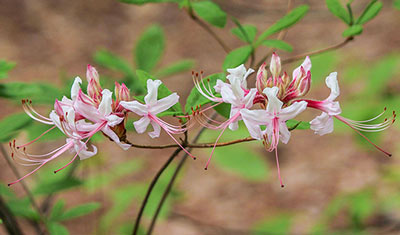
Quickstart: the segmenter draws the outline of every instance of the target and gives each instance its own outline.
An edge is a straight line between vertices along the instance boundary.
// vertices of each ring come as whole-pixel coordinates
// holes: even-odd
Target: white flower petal
[[[256,88],[252,88],[252,90],[251,88],[248,94],[247,94],[243,100],[244,105],[245,103],[245,108],[249,109],[253,106],[253,102],[257,92],[257,89]]]
[[[152,138],[156,138],[160,136],[161,129],[160,125],[153,121],[151,121],[150,124],[152,125],[153,129],[153,131],[148,133],[148,135]]]
[[[147,107],[146,105],[142,104],[137,101],[121,101],[120,104],[123,107],[128,110],[137,114],[141,116],[147,115],[148,112]]]
[[[116,115],[109,115],[106,117],[107,123],[107,125],[113,127],[121,123],[124,119],[123,117],[119,117]]]
[[[144,99],[146,104],[148,105],[152,105],[156,103],[157,101],[158,94],[158,90],[159,86],[163,83],[159,80],[154,80],[148,79],[147,82],[147,90],[148,92]]]
[[[284,121],[295,118],[297,115],[304,111],[307,107],[307,102],[305,101],[299,101],[301,102],[296,102],[289,106],[283,109],[279,112],[279,119],[282,121]]]
[[[159,100],[154,104],[150,106],[149,111],[150,112],[155,115],[169,109],[170,108],[177,103],[178,103],[179,99],[179,97],[176,92],[172,94]]]
[[[126,150],[130,148],[132,146],[128,144],[121,143],[119,137],[107,126],[106,126],[102,128],[101,131],[110,138],[124,150]]]
[[[231,88],[232,87],[225,86],[221,88],[221,96],[223,100],[225,103],[229,103],[233,105],[234,106],[240,106],[240,99],[237,98],[233,92]]]
[[[102,92],[102,99],[100,104],[98,108],[100,115],[101,113],[104,117],[105,116],[109,115],[112,111],[112,92],[107,89],[104,89]]]
[[[263,122],[265,121],[266,123],[266,119],[264,116],[265,120],[261,117],[266,114],[265,110],[254,110],[242,109],[240,110],[242,118],[252,138],[256,139],[261,140],[263,135],[260,125],[266,124]],[[263,119],[262,123],[260,119]]]
[[[307,75],[307,72],[311,70],[311,66],[312,66],[310,58],[307,56],[302,64],[293,71],[293,74],[292,79],[295,80],[300,78],[301,74],[301,68],[302,66]]]
[[[322,114],[313,119],[310,123],[310,129],[314,130],[314,133],[320,135],[320,136],[333,132],[334,128],[334,124],[332,116],[328,115],[327,113],[323,112]]]
[[[73,84],[71,88],[71,99],[74,100],[75,100],[78,95],[79,91],[81,88],[80,89],[80,84],[82,84],[82,81],[80,77],[76,77]]]
[[[84,160],[89,158],[97,154],[97,147],[93,145],[91,145],[93,149],[94,150],[90,151],[86,150],[89,148],[85,145],[85,143],[79,140],[75,140],[74,142],[74,146],[75,152],[79,152],[78,157],[79,155],[80,160]],[[83,146],[84,145],[86,146]]]
[[[145,116],[143,117],[137,121],[136,120],[133,124],[138,134],[139,133],[144,133],[146,131],[148,124],[149,126],[150,120],[147,116]]]
[[[270,88],[268,87],[264,89],[263,93],[267,95],[268,101],[267,108],[266,110],[271,113],[279,113],[283,104],[277,97],[277,96],[279,89],[278,87],[274,87]]]
[[[337,72],[332,72],[326,79],[326,84],[331,90],[331,92],[329,96],[326,100],[328,100],[332,101],[336,99],[340,94],[340,91],[337,79]]]
[[[285,144],[287,144],[290,138],[291,134],[287,127],[286,123],[284,122],[280,122],[279,124],[280,138],[281,142]]]

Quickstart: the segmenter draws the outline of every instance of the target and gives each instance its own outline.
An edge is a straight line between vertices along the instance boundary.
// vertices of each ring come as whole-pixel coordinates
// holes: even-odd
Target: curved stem
[[[196,16],[193,12],[192,8],[191,8],[187,10],[187,11],[192,20],[193,20],[207,32],[216,40],[226,53],[229,53],[231,50],[217,34],[204,22]]]
[[[124,142],[131,145],[132,147],[150,149],[160,149],[173,148],[180,147],[176,144],[160,145],[143,145],[132,143],[128,140],[125,140]],[[229,142],[219,143],[215,146],[218,147],[227,146],[235,144],[244,142],[248,142],[256,140],[250,137],[247,137],[247,138],[230,141]],[[191,148],[213,148],[215,144],[213,143],[205,143],[197,144],[193,142],[194,143],[186,144],[186,147]]]
[[[258,62],[256,66],[257,68],[261,66],[268,58],[272,53],[274,49],[275,48],[270,48],[264,57]],[[280,32],[277,38],[277,40],[282,40],[286,37],[288,30],[289,29],[287,29]],[[293,4],[293,0],[288,0],[288,4],[286,14],[288,14],[292,8]],[[251,63],[251,68],[253,65],[253,63]]]
[[[291,63],[292,62],[302,59],[307,56],[310,56],[319,54],[333,50],[338,49],[344,46],[355,38],[351,37],[348,37],[343,41],[337,44],[332,45],[325,48],[309,52],[297,55],[286,59],[281,62],[283,64]]]
[[[22,187],[30,201],[32,206],[38,213],[41,221],[45,223],[45,218],[33,195],[28,187],[25,183],[24,181],[20,181],[20,183]],[[21,179],[21,175],[18,170],[15,166],[11,161],[3,145],[3,144],[0,143],[0,151],[2,154],[7,163],[12,170],[17,179]],[[46,232],[41,228],[40,224],[32,220],[32,224],[38,234],[45,234]]]
[[[146,205],[154,187],[160,177],[164,171],[178,154],[183,150],[179,147],[173,153],[164,164],[157,173],[155,177],[153,178],[147,191],[144,199],[142,202],[141,207],[135,221],[134,228],[132,234],[135,235],[137,234],[142,216]]]
[[[188,155],[186,154],[185,154],[180,161],[174,172],[172,177],[166,188],[158,205],[155,214],[154,214],[150,225],[148,231],[148,235],[152,235],[151,234],[155,226],[156,221],[164,203],[171,190],[174,183],[176,179],[178,174],[186,160]],[[204,132],[206,128],[204,126],[197,134],[194,139],[192,143],[196,143],[200,137],[203,132]],[[193,148],[189,148],[188,151],[191,152]]]

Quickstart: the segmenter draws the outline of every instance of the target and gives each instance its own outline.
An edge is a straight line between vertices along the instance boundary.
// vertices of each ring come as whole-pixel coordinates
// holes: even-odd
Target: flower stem
[[[149,187],[147,191],[144,199],[142,202],[138,215],[137,215],[132,234],[135,235],[137,234],[142,216],[146,205],[154,187],[160,177],[164,171],[170,164],[174,159],[182,150],[180,147],[176,149],[164,164],[160,169],[152,180]]]

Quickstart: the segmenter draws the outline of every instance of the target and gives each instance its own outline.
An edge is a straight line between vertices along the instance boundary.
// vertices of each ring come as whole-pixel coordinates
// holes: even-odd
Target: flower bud
[[[117,102],[122,101],[129,101],[130,99],[130,92],[129,90],[123,82],[121,86],[119,83],[115,82],[115,92],[116,100]]]
[[[266,65],[265,61],[259,68],[257,73],[256,82],[256,86],[257,90],[261,95],[263,91],[267,86],[268,78],[268,73],[266,69],[265,70]]]
[[[279,56],[274,52],[272,55],[271,61],[270,64],[270,70],[275,81],[279,76],[281,71],[281,61]]]
[[[97,71],[94,67],[89,64],[88,63],[86,77],[87,77],[88,83],[87,92],[90,98],[92,98],[95,104],[99,104],[101,101],[102,93],[102,89],[99,82],[99,76]]]
[[[87,70],[86,75],[88,83],[89,82],[93,79],[99,84],[99,76],[97,71],[94,67],[89,64],[87,66]]]

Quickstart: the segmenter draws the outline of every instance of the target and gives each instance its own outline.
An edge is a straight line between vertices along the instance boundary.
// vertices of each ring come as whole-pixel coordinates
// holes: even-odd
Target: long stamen
[[[206,170],[207,170],[211,160],[217,144],[222,135],[229,125],[235,121],[240,116],[240,112],[238,112],[225,123],[223,128],[221,132],[217,138],[212,150],[209,158],[206,164],[205,169]]]
[[[27,146],[35,142],[43,136],[55,128],[57,126],[54,126],[44,132],[36,138],[31,141],[27,143],[16,147],[17,149],[23,147]]]
[[[335,117],[339,120],[343,122],[343,123],[347,125],[355,131],[362,137],[375,147],[377,149],[385,154],[390,157],[392,156],[392,154],[384,150],[375,144],[364,135],[357,129],[353,127],[353,126],[340,116],[336,115],[337,116],[333,116]]]
[[[71,143],[67,144],[59,151],[50,158],[46,160],[38,167],[31,172],[27,174],[19,179],[13,182],[8,184],[8,186],[10,186],[14,184],[19,182],[32,174],[38,170],[45,165],[45,164],[59,156],[73,146],[73,145],[72,141]]]
[[[282,182],[281,173],[280,175],[280,170],[279,161],[277,148],[275,148],[275,155],[277,167],[278,175],[281,187],[282,187],[283,189],[284,185]]]
[[[183,147],[172,135],[166,126],[161,122],[160,123],[160,119],[155,116],[151,114],[148,117],[159,125],[161,125],[159,126],[165,130],[165,131],[174,141],[182,150],[192,158],[195,160],[197,158],[194,156]]]

